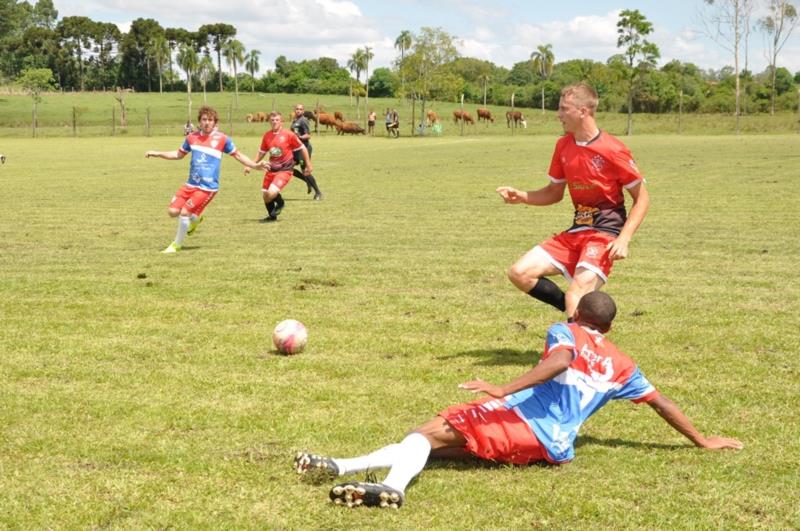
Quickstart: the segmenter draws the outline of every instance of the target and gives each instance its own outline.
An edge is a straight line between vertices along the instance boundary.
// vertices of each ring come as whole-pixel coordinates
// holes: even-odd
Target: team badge
[[[282,153],[283,155],[283,150],[279,147],[271,147],[269,151],[271,159],[272,158],[276,158],[281,157]]]
[[[601,171],[605,165],[605,160],[602,156],[598,155],[594,155],[590,161],[592,165],[597,171]]]
[[[586,252],[586,256],[589,258],[597,258],[599,255],[599,251],[597,247],[592,246],[587,248]]]
[[[216,148],[218,144],[218,141],[216,140],[212,140],[211,143],[210,142],[212,148]]]

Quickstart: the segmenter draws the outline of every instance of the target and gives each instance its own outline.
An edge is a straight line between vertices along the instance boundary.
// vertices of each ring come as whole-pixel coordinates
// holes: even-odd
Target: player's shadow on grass
[[[439,357],[440,359],[471,358],[475,360],[473,364],[477,366],[525,366],[530,367],[538,363],[542,353],[537,351],[503,348],[501,349],[476,349]]]
[[[601,439],[590,436],[579,435],[575,443],[575,448],[577,449],[585,445],[595,445],[611,447],[625,447],[635,449],[645,449],[650,450],[654,449],[671,450],[685,449],[692,445],[683,444],[648,443],[646,442],[623,440],[618,438],[606,439]]]

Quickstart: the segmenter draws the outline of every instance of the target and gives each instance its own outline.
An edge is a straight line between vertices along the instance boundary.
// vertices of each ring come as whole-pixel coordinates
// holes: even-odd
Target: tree
[[[537,46],[537,51],[531,53],[530,57],[533,64],[534,70],[541,79],[542,83],[541,88],[541,106],[542,114],[545,114],[545,82],[549,79],[552,74],[554,63],[554,56],[551,44]]]
[[[347,64],[347,68],[356,75],[357,86],[355,91],[351,90],[351,95],[354,91],[356,95],[356,101],[357,117],[360,117],[360,95],[361,91],[360,74],[367,66],[366,52],[359,47],[348,60]]]
[[[197,65],[197,72],[203,88],[204,104],[207,102],[206,88],[208,80],[214,75],[214,66],[213,61],[209,55],[203,54]]]
[[[769,14],[758,21],[758,27],[767,37],[769,69],[771,76],[770,103],[770,114],[774,115],[775,111],[777,56],[798,24],[798,14],[796,8],[787,0],[768,0],[768,6]]]
[[[182,28],[165,28],[165,37],[168,43],[169,51],[168,65],[171,81],[173,78],[173,71],[172,67],[173,61],[173,55],[180,43],[190,44],[196,40],[196,36],[197,35]]]
[[[191,45],[186,44],[182,44],[179,49],[177,57],[177,62],[186,74],[187,82],[187,92],[190,102],[191,98],[192,77],[196,71],[198,66],[198,57],[197,53]]]
[[[238,109],[238,87],[237,66],[244,62],[245,52],[244,46],[238,39],[233,39],[226,42],[223,46],[223,54],[229,67],[232,67],[234,80],[235,92],[235,105]]]
[[[56,10],[52,0],[38,0],[33,8],[33,23],[38,27],[51,30],[55,29],[58,16],[58,11]]]
[[[734,57],[736,134],[740,133],[741,97],[740,70],[740,48],[743,34],[747,31],[746,25],[753,6],[753,0],[703,0],[709,10],[701,13],[701,21],[705,28],[705,33],[722,47],[732,53]]]
[[[35,137],[38,117],[37,114],[37,106],[41,99],[41,92],[47,91],[55,87],[55,82],[52,71],[48,68],[31,68],[23,71],[17,81],[32,98],[33,102],[33,132]]]
[[[155,62],[157,67],[159,80],[159,93],[163,93],[163,73],[165,64],[167,63],[170,57],[170,52],[168,43],[164,35],[156,35],[151,40],[148,52]]]
[[[64,41],[76,51],[79,70],[79,87],[82,92],[84,89],[84,69],[83,52],[84,48],[90,49],[91,47],[95,23],[87,17],[79,16],[64,17],[58,25],[57,30]]]
[[[151,73],[149,48],[152,41],[158,35],[164,36],[164,30],[156,20],[152,19],[138,18],[132,22],[129,30],[122,38],[120,44],[120,53],[119,82],[121,86],[133,87],[138,91],[151,90],[153,78]]]
[[[364,49],[365,78],[365,120],[367,119],[368,113],[369,87],[369,62],[374,56],[372,50],[369,46],[365,46]]]
[[[388,68],[381,68],[383,67],[374,69],[373,74],[369,80],[369,92],[375,97],[393,97],[397,88],[398,82],[397,76]]]
[[[455,44],[455,38],[439,28],[422,27],[419,35],[413,38],[412,53],[406,56],[401,72],[409,83],[414,97],[422,99],[429,99],[438,95],[447,96],[452,96],[453,87],[453,77],[444,67],[459,57]]]
[[[254,92],[255,84],[255,73],[259,70],[260,66],[259,63],[260,51],[253,49],[245,56],[244,65],[246,69],[250,74],[253,79],[251,87],[251,92]]]
[[[217,54],[217,68],[219,79],[219,88],[220,92],[224,91],[222,77],[221,58],[222,50],[226,42],[236,36],[237,31],[235,27],[231,25],[222,23],[204,25],[199,28],[198,33],[200,41],[205,42],[207,47],[209,42],[213,47]]]
[[[633,95],[637,84],[647,71],[653,68],[660,54],[658,47],[644,38],[653,31],[653,25],[637,10],[623,10],[617,23],[618,33],[617,47],[624,49],[623,54],[625,58],[625,71],[627,78],[627,110],[628,114],[627,125],[627,136],[632,134]]]
[[[405,96],[405,80],[403,74],[403,68],[405,56],[405,52],[409,50],[413,43],[413,37],[411,32],[407,30],[402,30],[395,41],[394,46],[395,48],[399,49],[401,55],[398,67],[401,73],[401,91]]]

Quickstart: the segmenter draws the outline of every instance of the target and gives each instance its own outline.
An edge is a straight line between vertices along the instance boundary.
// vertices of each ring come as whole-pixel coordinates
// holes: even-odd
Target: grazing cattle
[[[453,118],[455,123],[459,123],[459,121],[463,119],[464,122],[468,124],[474,124],[475,122],[471,115],[467,111],[455,110],[453,112]]]
[[[317,120],[316,115],[311,111],[307,110],[305,111],[304,111],[303,115],[307,120],[311,120],[315,122],[316,124]]]
[[[511,127],[512,120],[516,126],[522,126],[523,128],[527,128],[527,123],[525,118],[523,114],[519,111],[507,111],[506,115],[507,119],[507,126]]]
[[[365,134],[365,130],[358,124],[354,122],[349,121],[345,122],[339,120],[336,123],[337,134],[341,135],[348,134]]]
[[[489,121],[494,123],[494,119],[492,114],[490,110],[483,108],[477,108],[478,121]]]
[[[428,110],[426,113],[426,126],[430,126],[439,122],[439,118],[436,112],[432,110]]]
[[[340,121],[344,121],[344,119],[343,114],[339,111],[334,111],[334,115],[335,119]]]
[[[252,113],[248,113],[246,116],[246,121],[249,123],[253,122],[254,118]]]
[[[326,126],[326,130],[332,127],[336,127],[337,121],[334,115],[326,113],[319,113],[318,118],[318,124]]]
[[[267,119],[268,114],[264,112],[258,112],[254,114],[253,119],[254,121],[261,122],[265,122]]]

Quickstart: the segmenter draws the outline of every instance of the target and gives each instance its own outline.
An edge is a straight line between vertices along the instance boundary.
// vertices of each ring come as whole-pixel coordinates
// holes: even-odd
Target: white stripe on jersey
[[[222,151],[220,150],[211,148],[206,146],[198,145],[192,145],[192,150],[201,152],[221,160],[222,156]]]

